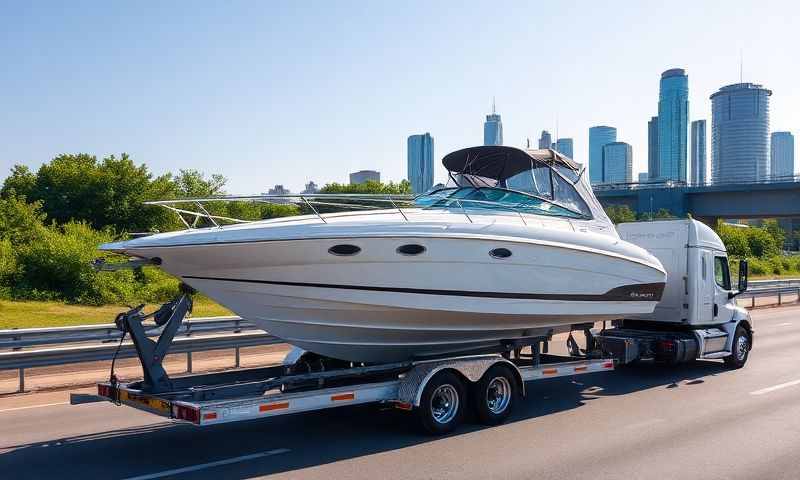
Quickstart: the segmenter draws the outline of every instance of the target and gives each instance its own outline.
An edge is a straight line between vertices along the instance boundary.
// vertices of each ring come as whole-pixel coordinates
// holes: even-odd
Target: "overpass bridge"
[[[761,182],[739,183],[718,183],[706,185],[696,185],[681,183],[642,183],[597,185],[593,186],[595,194],[603,206],[618,205],[627,205],[638,214],[655,213],[662,209],[668,209],[674,216],[683,217],[690,213],[694,218],[713,225],[718,218],[735,219],[781,218],[800,217],[800,176],[770,178]]]

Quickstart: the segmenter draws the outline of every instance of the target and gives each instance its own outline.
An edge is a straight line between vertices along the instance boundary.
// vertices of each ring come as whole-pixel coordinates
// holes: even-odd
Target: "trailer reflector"
[[[586,371],[588,367],[586,366],[581,366],[579,367],[575,367],[574,370],[576,372]]]
[[[107,398],[111,398],[112,396],[111,392],[112,390],[110,385],[102,384],[98,384],[98,395]]]
[[[404,402],[396,401],[397,402],[393,402],[395,407],[397,409],[409,411],[413,409],[413,404],[408,402]]]
[[[611,361],[603,364],[603,368],[613,368],[613,361]]]
[[[556,374],[558,373],[558,369],[554,368],[549,368],[547,369],[543,369],[542,372],[543,375],[551,375]]]
[[[289,408],[289,401],[283,402],[277,402],[259,405],[259,412],[266,412],[276,410],[285,409]]]
[[[174,418],[191,422],[191,423],[200,424],[200,415],[199,408],[190,407],[185,405],[173,404],[173,414]]]
[[[217,414],[218,413],[214,412],[203,413],[203,420],[216,420],[217,418]]]
[[[332,401],[343,401],[354,400],[355,398],[355,393],[353,392],[349,392],[347,393],[337,394],[333,395],[330,397]]]

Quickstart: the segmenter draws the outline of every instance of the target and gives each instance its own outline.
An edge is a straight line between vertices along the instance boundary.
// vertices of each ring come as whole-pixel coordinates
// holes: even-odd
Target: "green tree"
[[[632,222],[636,221],[636,216],[629,206],[625,205],[610,205],[605,208],[606,213],[614,224],[617,224],[627,222]]]
[[[369,181],[359,184],[352,184],[348,185],[336,183],[326,184],[320,191],[320,193],[332,194],[333,193],[360,194],[412,194],[410,182],[404,179],[398,183],[391,182],[385,183]]]
[[[760,258],[764,258],[774,256],[780,253],[780,247],[773,236],[765,228],[746,228],[748,245],[752,255]]]
[[[18,164],[12,167],[12,172],[4,181],[2,188],[0,188],[0,197],[5,198],[12,196],[21,196],[30,198],[35,188],[36,180],[36,175],[32,173],[27,166]]]
[[[782,250],[785,244],[786,238],[786,233],[779,225],[777,220],[773,219],[766,219],[762,224],[762,228],[767,231],[774,240],[775,243],[779,250]]]
[[[40,202],[27,203],[24,197],[18,196],[8,196],[10,197],[0,198],[0,239],[8,241],[11,245],[15,246],[22,245],[31,241],[42,235],[44,228],[43,222],[46,216],[42,211]]]
[[[718,221],[715,229],[726,247],[729,254],[736,257],[743,258],[751,256],[751,252],[748,237],[748,228],[735,227],[724,224],[721,220]]]

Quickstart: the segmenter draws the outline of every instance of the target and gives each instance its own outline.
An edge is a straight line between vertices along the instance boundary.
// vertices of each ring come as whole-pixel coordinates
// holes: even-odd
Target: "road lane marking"
[[[237,457],[191,466],[163,471],[160,472],[127,478],[123,480],[149,480],[183,473],[192,472],[209,468],[252,460],[285,453],[289,453],[289,449],[282,448],[273,450]]]
[[[774,391],[793,386],[800,385],[800,379],[776,385],[751,392],[749,393],[752,395],[760,395],[773,392]]]
[[[786,322],[782,323],[775,325],[779,327],[786,326],[790,326],[793,324],[790,322]]]
[[[57,403],[53,403],[27,406],[10,408],[6,409],[0,410],[0,414],[1,413],[24,410],[29,409],[46,407],[64,405],[69,405],[69,402],[59,402]]]

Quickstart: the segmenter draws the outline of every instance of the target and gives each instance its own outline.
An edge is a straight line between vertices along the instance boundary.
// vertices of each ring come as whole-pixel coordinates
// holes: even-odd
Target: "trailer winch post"
[[[172,390],[172,383],[163,366],[163,362],[172,341],[182,321],[192,308],[192,300],[190,290],[183,288],[184,292],[174,300],[163,305],[153,314],[146,315],[141,312],[142,306],[133,309],[119,315],[116,323],[121,330],[129,332],[133,342],[143,370],[143,390],[154,393],[160,393]],[[152,316],[156,324],[163,327],[162,331],[157,340],[153,340],[148,337],[143,322]]]

